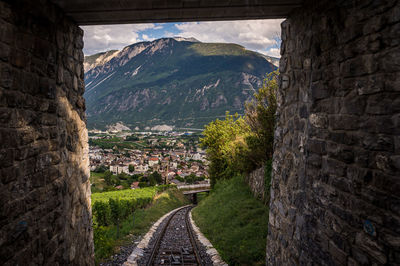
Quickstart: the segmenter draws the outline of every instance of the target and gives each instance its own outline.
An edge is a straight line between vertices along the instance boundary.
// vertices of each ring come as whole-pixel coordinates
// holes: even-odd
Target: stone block
[[[340,249],[335,245],[333,241],[330,241],[329,244],[329,251],[334,261],[336,261],[338,265],[346,265],[347,263],[347,257],[348,255],[344,251]]]
[[[347,169],[347,165],[344,163],[333,159],[327,158],[323,158],[322,161],[322,165],[321,169],[324,174],[338,176],[338,177],[342,177],[346,175],[345,174]]]
[[[0,42],[0,60],[8,62],[7,61],[9,60],[10,54],[10,46],[4,43]]]
[[[29,66],[30,64],[30,57],[28,53],[20,51],[13,49],[10,56],[10,63],[14,66],[18,68],[25,68]]]
[[[327,128],[328,123],[328,119],[326,114],[324,113],[312,113],[309,118],[310,124],[315,127],[318,128]]]
[[[334,130],[355,130],[359,128],[359,118],[358,116],[350,115],[330,115],[329,118],[329,126]]]
[[[11,24],[6,22],[2,22],[0,25],[0,40],[5,43],[11,45],[12,45],[14,39],[14,35],[16,30],[14,26]]]
[[[12,70],[10,66],[6,64],[2,63],[1,65],[0,63],[0,86],[7,89],[7,88],[11,88],[13,84],[13,79]]]
[[[369,114],[381,115],[390,114],[397,112],[400,112],[400,107],[398,107],[400,104],[400,97],[396,97],[396,95],[388,94],[385,95],[381,94],[376,94],[368,97],[368,100],[366,109],[366,113]]]
[[[311,112],[316,113],[324,113],[331,114],[338,113],[340,109],[340,101],[341,99],[337,97],[333,98],[331,98],[318,100],[313,102],[311,108]]]
[[[14,162],[14,149],[1,149],[0,152],[0,159],[1,163],[0,168],[4,168],[12,166]]]
[[[379,69],[385,73],[386,72],[399,72],[400,70],[400,60],[399,55],[400,57],[400,52],[398,51],[395,47],[393,51],[386,51],[379,55]]]
[[[353,77],[360,76],[368,74],[372,74],[378,70],[378,66],[377,59],[374,55],[370,54],[371,55],[364,55],[356,57],[342,63],[341,62],[340,69],[340,74],[344,77]]]
[[[367,236],[365,233],[359,232],[356,236],[356,244],[358,245],[364,250],[379,263],[384,264],[387,262],[387,258],[383,251],[383,246],[377,243],[377,241],[372,239],[372,238]]]
[[[338,145],[337,143],[331,142],[327,142],[326,148],[327,152],[330,157],[343,162],[347,164],[351,164],[354,160],[354,154],[351,148],[351,147],[346,146],[342,145]]]
[[[327,154],[326,153],[326,143],[323,141],[314,139],[310,139],[309,141],[308,139],[307,148],[308,152],[315,153],[321,155]]]

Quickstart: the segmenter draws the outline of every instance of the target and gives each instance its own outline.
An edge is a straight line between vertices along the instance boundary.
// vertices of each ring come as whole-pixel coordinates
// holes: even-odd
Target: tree
[[[119,238],[119,228],[120,220],[122,215],[121,214],[122,210],[121,209],[121,205],[119,199],[115,199],[111,198],[109,199],[110,213],[110,217],[113,224],[117,226],[117,238]]]
[[[156,171],[154,171],[151,175],[151,176],[155,181],[157,184],[161,184],[163,181],[161,174],[160,174]]]
[[[99,173],[105,173],[103,172],[107,171],[107,167],[103,165],[98,165],[100,166],[97,166],[95,170],[94,171],[94,172]]]
[[[106,171],[104,175],[104,178],[105,182],[108,186],[112,186],[113,185],[112,174],[110,171]]]
[[[110,215],[110,209],[109,209],[107,204],[103,202],[99,201],[96,201],[93,205],[93,211],[95,218],[96,216],[96,221],[99,226],[107,226]]]
[[[250,133],[250,129],[247,124],[244,123],[244,119],[237,114],[231,115],[227,112],[224,120],[220,120],[218,119],[208,124],[203,132],[204,137],[200,139],[201,146],[206,149],[207,157],[210,162],[209,169],[210,178],[212,187],[218,179],[226,179],[232,177],[235,171],[236,167],[233,163],[236,156],[237,146],[245,146],[244,138]]]
[[[267,162],[272,158],[275,121],[275,114],[277,106],[276,99],[276,92],[278,88],[277,78],[279,73],[275,71],[266,76],[263,82],[263,86],[254,95],[254,100],[245,104],[245,117],[226,114],[225,120],[216,120],[208,124],[203,132],[204,137],[200,139],[202,148],[206,148],[207,157],[210,162],[209,169],[211,184],[213,187],[217,180],[229,178],[238,173],[248,173]]]
[[[132,135],[126,137],[125,141],[138,141],[139,139],[136,135],[132,134]]]
[[[131,171],[131,173],[135,171],[134,165],[129,165],[128,167],[130,173]]]
[[[120,179],[124,180],[127,180],[129,177],[126,173],[122,172],[117,175],[117,179],[122,180]]]
[[[278,84],[277,80],[279,72],[275,71],[268,74],[264,80],[263,85],[254,96],[255,99],[245,105],[245,122],[250,127],[252,134],[246,137],[246,142],[249,149],[248,150],[247,158],[255,167],[259,167],[272,157],[273,151],[274,130],[275,124],[275,115],[277,107],[276,96],[276,92],[278,88]]]

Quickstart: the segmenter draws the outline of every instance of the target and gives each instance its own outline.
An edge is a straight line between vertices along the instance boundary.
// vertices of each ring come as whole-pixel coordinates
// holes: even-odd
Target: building
[[[117,174],[124,173],[129,174],[129,167],[127,165],[119,164],[117,165],[110,165],[110,172],[114,173],[112,174]]]
[[[159,163],[159,159],[156,157],[150,157],[148,161],[149,168],[150,167],[154,167],[153,166]]]
[[[141,164],[139,165],[136,167],[135,166],[135,171],[138,172],[143,173],[148,171],[149,169],[149,167],[146,163],[145,165]]]
[[[201,160],[202,159],[202,155],[201,157],[200,153],[197,153],[193,155],[192,158],[194,160]]]

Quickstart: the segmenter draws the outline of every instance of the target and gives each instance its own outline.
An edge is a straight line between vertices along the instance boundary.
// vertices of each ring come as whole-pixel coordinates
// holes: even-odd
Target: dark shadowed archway
[[[399,64],[400,1],[308,1],[288,0],[284,1],[264,0],[233,1],[181,0],[136,1],[98,0],[0,0],[0,7],[0,193],[0,259],[6,265],[94,265],[91,220],[87,133],[86,127],[83,74],[82,31],[78,25],[182,21],[288,18],[282,25],[281,70],[278,117],[276,132],[267,251],[267,265],[310,264],[335,265],[400,264],[400,179],[400,130]]]

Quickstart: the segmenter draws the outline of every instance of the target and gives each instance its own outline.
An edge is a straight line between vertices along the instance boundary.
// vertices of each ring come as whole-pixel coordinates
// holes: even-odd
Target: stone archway
[[[400,136],[399,56],[400,1],[323,1],[317,4],[312,1],[175,1],[169,6],[170,1],[146,1],[140,2],[91,0],[86,1],[40,0],[1,0],[0,5],[0,160],[1,194],[0,217],[0,256],[6,264],[93,265],[93,252],[85,114],[83,74],[82,31],[77,25],[80,19],[89,19],[86,24],[125,22],[212,20],[289,17],[282,25],[281,93],[276,134],[267,257],[267,264],[301,264],[314,263],[330,265],[338,264],[399,263],[400,216],[399,203]],[[137,8],[122,6],[136,2]],[[285,157],[290,158],[290,164],[286,162]],[[287,177],[283,183],[282,173]]]

